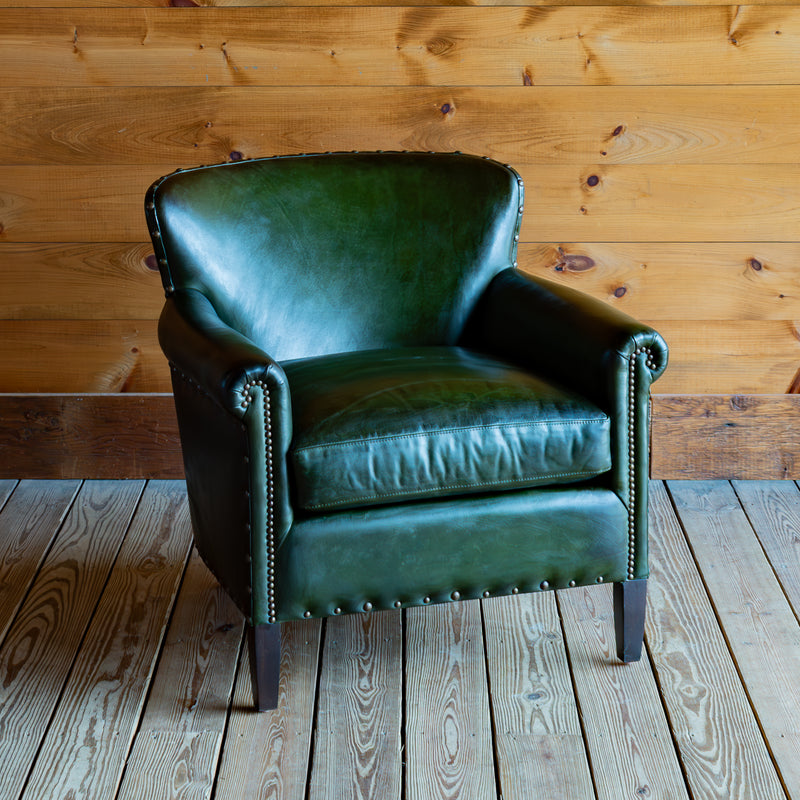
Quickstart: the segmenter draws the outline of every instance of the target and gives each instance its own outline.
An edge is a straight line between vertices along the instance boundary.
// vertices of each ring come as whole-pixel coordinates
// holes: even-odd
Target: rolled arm
[[[513,268],[498,274],[488,288],[470,324],[468,335],[472,344],[513,362],[526,366],[583,394],[610,412],[617,392],[613,374],[638,352],[645,354],[643,365],[649,384],[657,379],[666,368],[668,351],[665,342],[657,332],[589,295],[549,281],[524,275]]]
[[[273,578],[275,554],[293,524],[285,456],[293,433],[288,382],[280,365],[242,334],[229,327],[219,318],[209,300],[197,290],[179,290],[169,295],[159,322],[159,342],[173,369],[173,384],[195,540],[200,554],[243,611],[256,625],[275,619]]]
[[[273,393],[288,396],[286,377],[280,365],[245,336],[227,325],[219,317],[210,301],[200,291],[188,289],[176,291],[169,295],[159,321],[159,342],[171,365],[185,377],[195,382],[222,407],[240,417],[244,416],[249,406],[250,389],[255,384],[268,382]]]
[[[666,369],[668,354],[667,345],[657,332],[588,295],[548,281],[523,275],[513,268],[498,274],[487,289],[465,333],[465,343],[517,364],[575,391],[594,402],[609,415],[612,426],[612,470],[609,476],[611,486],[628,509],[629,558],[627,578],[634,579],[647,577],[647,487],[649,475],[649,394],[651,385]]]

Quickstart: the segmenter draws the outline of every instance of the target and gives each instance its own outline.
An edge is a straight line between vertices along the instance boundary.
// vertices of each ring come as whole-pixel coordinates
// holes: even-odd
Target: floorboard
[[[792,481],[651,483],[651,557],[645,651],[641,662],[622,666],[615,658],[610,585],[293,623],[282,626],[282,669],[278,710],[254,713],[242,616],[225,595],[193,549],[183,482],[2,480],[0,484],[0,773],[0,797],[18,800],[68,797],[115,800],[356,800],[496,800],[666,798],[673,800],[800,800],[800,489]]]
[[[780,778],[790,798],[800,797],[800,680],[800,628],[780,584],[731,485],[725,482],[692,482],[688,484],[669,482],[669,489],[696,560],[761,727],[766,737]]]

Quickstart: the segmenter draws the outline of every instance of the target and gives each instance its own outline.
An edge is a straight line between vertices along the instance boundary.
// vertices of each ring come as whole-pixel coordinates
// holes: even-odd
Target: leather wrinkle
[[[290,450],[297,504],[308,511],[496,488],[523,488],[549,481],[574,481],[592,477],[610,469],[609,417],[579,396],[542,381],[498,360],[460,348],[437,347],[388,349],[283,363],[293,398],[295,439]]]

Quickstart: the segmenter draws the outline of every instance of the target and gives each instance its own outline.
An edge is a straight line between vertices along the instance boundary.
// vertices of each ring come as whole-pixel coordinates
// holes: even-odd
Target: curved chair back
[[[209,298],[220,317],[278,360],[373,348],[454,344],[477,300],[494,275],[514,263],[522,203],[522,184],[517,172],[494,161],[461,154],[394,153],[338,153],[263,159],[179,171],[156,182],[148,193],[147,208],[166,291],[197,289]]]

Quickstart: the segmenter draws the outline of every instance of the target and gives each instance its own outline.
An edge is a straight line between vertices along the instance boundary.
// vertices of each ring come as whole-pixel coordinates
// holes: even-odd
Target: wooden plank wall
[[[576,286],[658,327],[671,346],[671,366],[656,387],[653,417],[654,477],[799,477],[798,398],[800,376],[800,2],[721,6],[698,0],[678,5],[620,0],[620,4],[525,3],[460,5],[419,0],[361,0],[358,6],[335,0],[200,0],[122,0],[0,0],[0,391],[16,396],[0,399],[0,441],[38,462],[19,424],[46,446],[48,431],[64,434],[65,419],[86,398],[62,403],[63,414],[41,412],[42,394],[169,393],[168,372],[154,333],[162,298],[142,211],[142,196],[152,180],[177,167],[275,154],[346,149],[413,149],[476,152],[512,163],[526,178],[527,202],[520,258],[522,269]],[[93,466],[91,444],[83,462],[49,474],[148,474],[146,458],[137,469]],[[161,416],[155,428],[174,439],[174,420]]]

